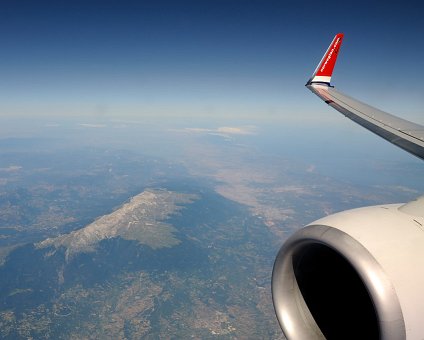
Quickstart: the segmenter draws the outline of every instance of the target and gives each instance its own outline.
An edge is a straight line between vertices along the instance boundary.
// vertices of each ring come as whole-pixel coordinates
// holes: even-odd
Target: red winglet
[[[337,58],[339,50],[341,46],[344,35],[343,33],[338,33],[334,38],[332,42],[318,65],[314,73],[311,78],[308,82],[308,84],[315,82],[328,83],[329,85],[333,71]]]

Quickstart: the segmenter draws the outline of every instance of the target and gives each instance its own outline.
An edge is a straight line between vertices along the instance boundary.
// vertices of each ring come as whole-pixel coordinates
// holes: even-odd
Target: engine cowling
[[[415,201],[405,204],[391,204],[355,209],[331,215],[316,221],[295,233],[281,247],[274,264],[272,283],[273,302],[279,323],[286,337],[291,340],[320,339],[423,339],[424,332],[424,195]]]

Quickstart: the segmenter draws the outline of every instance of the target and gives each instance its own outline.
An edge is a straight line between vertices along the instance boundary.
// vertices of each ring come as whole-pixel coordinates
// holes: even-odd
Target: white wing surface
[[[424,160],[424,126],[400,118],[370,106],[340,92],[330,85],[331,76],[343,38],[343,34],[337,34],[330,45],[330,46],[311,78],[306,85],[309,89],[328,104],[338,111],[355,122],[383,138],[414,155]]]

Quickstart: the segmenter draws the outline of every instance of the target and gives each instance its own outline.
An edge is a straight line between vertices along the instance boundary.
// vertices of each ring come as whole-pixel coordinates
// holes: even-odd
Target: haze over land
[[[362,147],[375,137],[366,135],[345,153],[325,139],[310,135],[313,145],[293,138],[293,130],[288,127],[276,128],[249,123],[239,125],[206,126],[200,120],[191,125],[121,124],[118,130],[115,122],[104,122],[105,127],[77,129],[81,122],[68,120],[34,129],[34,137],[2,139],[0,181],[0,251],[2,262],[0,269],[0,335],[4,338],[105,338],[211,337],[238,338],[282,338],[273,310],[270,292],[270,279],[274,257],[281,243],[295,230],[319,217],[341,210],[372,204],[403,201],[416,197],[424,188],[421,163],[407,157],[383,143],[372,151]],[[367,158],[362,154],[378,152],[396,157]],[[324,148],[329,158],[317,157],[311,149]],[[241,133],[247,125],[249,133]]]

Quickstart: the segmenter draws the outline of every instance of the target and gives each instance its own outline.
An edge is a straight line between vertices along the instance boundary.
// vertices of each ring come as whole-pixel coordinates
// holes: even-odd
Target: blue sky
[[[105,114],[110,117],[125,116],[198,116],[261,119],[288,119],[293,115],[298,119],[309,117],[311,112],[324,113],[323,120],[328,109],[303,87],[335,33],[344,32],[345,38],[339,61],[335,69],[334,84],[343,91],[388,111],[422,123],[424,56],[422,9],[404,2],[397,4],[373,2],[271,1],[100,1],[16,1],[3,2],[0,17],[0,115],[63,116]]]

